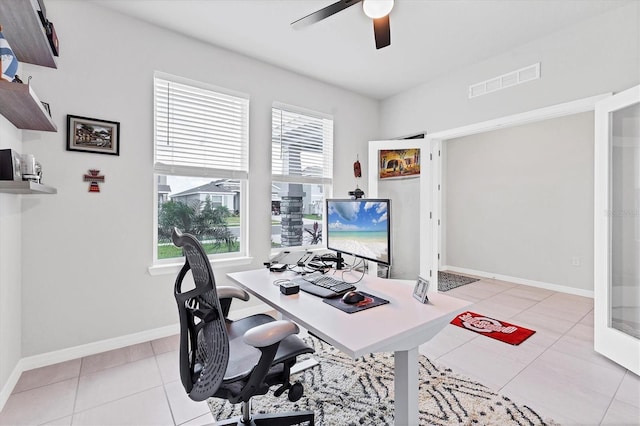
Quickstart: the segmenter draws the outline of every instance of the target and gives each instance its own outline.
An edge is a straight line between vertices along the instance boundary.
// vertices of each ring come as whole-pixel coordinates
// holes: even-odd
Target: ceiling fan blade
[[[353,5],[361,2],[363,0],[341,0],[337,2],[304,17],[295,21],[291,25],[294,27],[299,27],[315,23],[324,19],[349,7]]]
[[[375,41],[376,43],[376,49],[380,49],[389,46],[391,42],[390,38],[390,24],[389,15],[377,19],[373,19]]]

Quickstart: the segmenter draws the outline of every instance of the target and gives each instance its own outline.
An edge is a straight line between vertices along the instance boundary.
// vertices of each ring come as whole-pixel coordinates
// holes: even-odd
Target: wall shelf
[[[4,116],[19,129],[50,131],[57,132],[56,126],[38,98],[28,84],[12,83],[4,81],[0,81],[0,113]]]
[[[33,182],[29,181],[0,181],[0,193],[27,194],[56,194],[57,192],[56,188]]]
[[[51,48],[44,28],[41,22],[37,11],[31,0],[2,0],[0,3],[0,17],[2,17],[2,32],[17,58],[19,62],[28,63],[53,68],[57,68],[56,58]]]
[[[53,68],[57,68],[57,64],[34,2],[30,0],[0,0],[0,15],[3,35],[11,47],[19,62],[29,63]],[[0,81],[0,113],[19,129],[49,131],[57,131],[56,126],[38,98],[29,85],[4,81]]]

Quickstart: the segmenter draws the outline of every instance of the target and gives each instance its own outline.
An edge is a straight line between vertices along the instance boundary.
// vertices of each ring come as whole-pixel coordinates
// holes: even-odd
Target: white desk
[[[399,426],[418,425],[418,346],[433,337],[471,303],[439,293],[429,293],[430,304],[424,305],[412,297],[415,282],[379,278],[369,275],[356,285],[359,290],[387,299],[391,303],[350,314],[346,313],[323,302],[321,298],[303,292],[287,296],[283,295],[273,281],[280,278],[295,277],[292,272],[274,273],[264,269],[232,273],[227,275],[241,287],[298,324],[353,358],[377,352],[395,352],[394,378],[395,394],[395,424]],[[349,275],[345,275],[345,280],[350,281]]]

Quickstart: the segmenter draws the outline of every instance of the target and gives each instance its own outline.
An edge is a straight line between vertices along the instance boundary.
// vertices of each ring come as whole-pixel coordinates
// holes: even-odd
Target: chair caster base
[[[314,411],[295,411],[297,412],[285,413],[263,414],[254,414],[249,423],[244,423],[242,417],[236,417],[232,419],[225,420],[215,423],[216,426],[291,426],[303,423],[308,423],[309,426],[314,426]]]

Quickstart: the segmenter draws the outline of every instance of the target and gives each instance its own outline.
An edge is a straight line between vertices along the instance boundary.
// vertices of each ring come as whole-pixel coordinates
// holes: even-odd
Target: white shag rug
[[[292,377],[292,382],[299,381],[304,385],[304,396],[295,403],[290,402],[285,394],[278,398],[274,397],[272,392],[252,399],[253,412],[274,413],[301,410],[313,410],[315,414],[315,425],[320,426],[379,425],[394,425],[394,361],[392,353],[373,354],[354,360],[328,344],[314,337],[310,336],[304,339],[317,351],[312,355],[320,364]],[[449,369],[437,366],[420,354],[419,359],[419,425],[559,425],[554,421],[543,418],[526,405],[518,405],[505,396],[497,394],[485,386],[472,380],[454,373]],[[214,418],[221,420],[240,415],[240,404],[234,406],[226,401],[212,398],[208,401]]]

